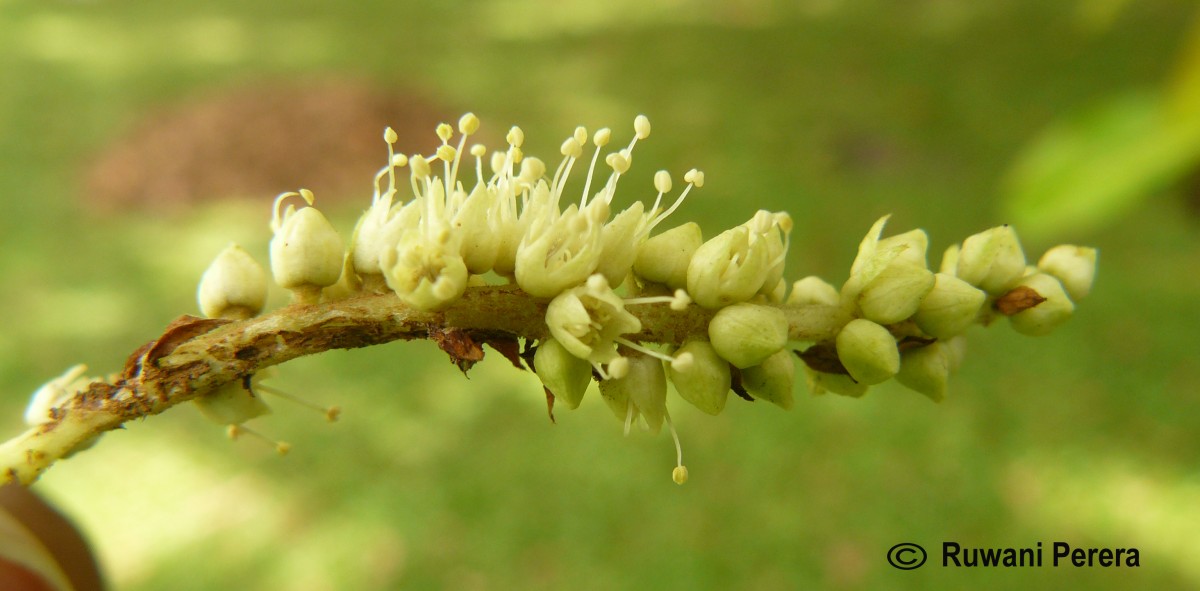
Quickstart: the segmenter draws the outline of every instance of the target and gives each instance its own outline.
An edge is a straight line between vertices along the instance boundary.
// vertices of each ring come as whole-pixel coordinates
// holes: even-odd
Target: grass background
[[[106,436],[98,447],[55,468],[35,487],[80,521],[117,589],[645,589],[925,589],[1194,588],[1200,584],[1200,434],[1197,430],[1196,304],[1200,295],[1198,222],[1175,190],[1159,195],[1116,225],[1083,235],[1025,237],[1031,256],[1060,241],[1093,244],[1102,250],[1098,284],[1071,323],[1047,339],[1020,338],[1002,324],[973,334],[964,367],[941,406],[890,384],[859,400],[802,396],[792,412],[735,402],[717,419],[672,401],[692,479],[684,488],[669,481],[673,456],[668,437],[623,436],[596,397],[549,425],[537,381],[493,355],[464,378],[428,343],[403,343],[300,360],[281,366],[275,385],[347,409],[339,424],[282,404],[258,428],[297,446],[284,460],[248,441],[234,443],[186,407]],[[998,222],[997,198],[1007,168],[1026,143],[1051,121],[1115,93],[1163,83],[1196,6],[1188,2],[797,2],[686,0],[651,2],[233,2],[0,0],[0,278],[0,431],[16,434],[27,393],[75,362],[105,373],[179,313],[194,313],[194,281],[223,244],[236,239],[266,262],[268,194],[255,203],[212,200],[176,214],[89,212],[79,179],[86,161],[154,107],[262,78],[352,75],[478,113],[493,131],[523,125],[529,153],[551,154],[574,125],[611,126],[624,138],[633,115],[646,112],[656,126],[622,191],[626,200],[647,195],[654,169],[705,169],[708,183],[682,210],[710,235],[762,208],[790,210],[795,221],[788,276],[816,274],[842,282],[862,233],[880,214],[893,213],[892,228],[926,227],[933,251]],[[1083,547],[1139,547],[1141,568],[946,569],[934,564],[942,540],[970,546],[1023,546],[1062,540]],[[883,555],[902,540],[933,550],[931,564],[910,573],[889,568]],[[327,211],[347,233],[367,197],[363,198]]]

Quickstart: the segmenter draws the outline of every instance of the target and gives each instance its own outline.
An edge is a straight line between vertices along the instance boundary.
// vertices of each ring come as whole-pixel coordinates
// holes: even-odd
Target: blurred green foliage
[[[297,447],[283,460],[250,441],[233,442],[186,407],[106,436],[98,447],[54,468],[36,487],[83,523],[118,589],[560,589],[927,589],[1194,588],[1200,584],[1200,444],[1194,400],[1200,378],[1193,318],[1200,287],[1196,223],[1177,200],[1158,199],[1129,212],[1103,232],[1064,226],[1025,240],[1031,256],[1053,243],[1078,241],[1101,249],[1099,283],[1072,323],[1045,340],[1019,338],[1001,324],[976,333],[947,400],[940,405],[891,385],[858,400],[801,396],[792,412],[736,401],[717,419],[672,402],[692,480],[683,488],[672,484],[669,438],[627,437],[591,392],[580,409],[548,423],[539,386],[493,354],[464,379],[429,343],[403,343],[300,360],[280,367],[276,386],[347,408],[335,426],[285,403],[256,427]],[[212,256],[230,239],[265,258],[269,204],[213,201],[170,216],[133,210],[114,215],[89,213],[79,179],[88,162],[150,109],[218,89],[272,78],[353,75],[479,113],[486,129],[526,128],[529,153],[551,153],[575,124],[621,128],[641,111],[655,124],[621,193],[645,198],[655,169],[705,169],[708,183],[682,209],[710,234],[763,208],[788,209],[795,220],[788,275],[843,280],[863,231],[881,214],[893,212],[892,228],[926,227],[934,251],[997,222],[999,188],[1014,157],[1049,125],[1127,89],[1159,86],[1176,62],[1195,4],[1181,0],[1131,2],[1098,29],[1070,3],[854,2],[484,2],[62,2],[4,0],[0,2],[0,234],[0,393],[0,430],[15,434],[27,393],[77,361],[104,373],[179,313],[194,312],[194,284]],[[1019,546],[1061,540],[1080,546],[1139,546],[1140,569],[955,570],[935,565],[903,573],[886,565],[886,549],[905,540],[936,548],[944,539],[972,546]],[[361,202],[329,211],[347,232],[370,191],[365,178]]]
[[[1174,184],[1179,184],[1200,165],[1200,18],[1196,19],[1170,80],[1153,90],[1123,93],[1083,112],[1073,113],[1037,137],[1031,145],[1020,153],[1008,182],[1004,205],[1007,214],[1029,235],[1048,236],[1052,233],[1079,229],[1092,230],[1112,224],[1133,207]]]

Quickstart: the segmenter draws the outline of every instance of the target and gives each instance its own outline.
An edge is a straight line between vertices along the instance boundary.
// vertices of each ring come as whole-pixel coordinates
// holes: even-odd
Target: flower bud
[[[751,241],[751,230],[743,225],[728,230],[701,245],[690,260],[687,275],[687,290],[695,302],[702,307],[714,309],[733,303],[746,301],[756,294],[763,285],[768,271],[768,243],[764,240]]]
[[[957,270],[960,247],[958,244],[951,244],[944,252],[938,272],[953,276],[957,276]]]
[[[276,283],[287,289],[295,291],[325,287],[336,283],[341,275],[344,249],[339,235],[321,212],[312,206],[296,210],[290,204],[282,217],[279,212],[279,205],[283,198],[294,194],[285,193],[276,199],[276,210],[272,225],[275,234],[270,242],[271,269]],[[313,195],[305,190],[300,193],[311,205]]]
[[[1037,273],[1021,279],[1018,285],[1032,289],[1046,300],[1034,306],[1019,312],[1009,317],[1012,327],[1019,333],[1031,336],[1042,336],[1048,334],[1067,320],[1073,315],[1074,306],[1061,284],[1055,277],[1042,273]]]
[[[462,236],[461,253],[465,265],[471,274],[482,274],[491,270],[495,262],[499,248],[499,239],[489,220],[489,214],[495,205],[496,196],[481,183],[474,188],[455,213],[451,223],[455,231]]]
[[[809,276],[794,283],[791,291],[786,300],[786,305],[791,306],[820,305],[839,305],[839,291],[831,284],[816,276]]]
[[[906,387],[928,397],[935,402],[940,402],[944,399],[949,376],[952,370],[952,353],[946,344],[939,341],[926,346],[906,351],[901,356],[900,370],[896,375],[896,380]]]
[[[935,275],[935,285],[922,301],[913,319],[923,332],[935,338],[947,338],[962,332],[975,322],[986,297],[986,293],[951,275],[940,273]]]
[[[601,253],[595,271],[605,276],[610,285],[620,286],[625,280],[632,268],[638,253],[638,248],[644,241],[645,233],[639,235],[638,231],[643,222],[644,206],[639,200],[618,214],[601,229]]]
[[[709,339],[717,354],[739,368],[745,368],[761,364],[769,357],[779,351],[786,345],[788,338],[788,322],[782,311],[775,307],[744,303],[739,303],[722,308],[714,316],[708,326]]]
[[[694,222],[687,222],[648,239],[639,246],[633,268],[635,273],[646,280],[667,285],[675,289],[686,288],[689,263],[703,242],[701,228]]]
[[[792,408],[794,400],[793,391],[795,364],[792,352],[785,350],[781,350],[766,359],[759,365],[741,370],[741,384],[749,394],[755,398],[766,400],[786,410]]]
[[[893,324],[907,319],[917,311],[923,299],[933,289],[935,282],[934,274],[924,267],[902,262],[898,258],[883,269],[860,288],[854,301],[864,317],[881,324]],[[846,286],[856,285],[853,276]]]
[[[227,318],[242,319],[252,317],[260,313],[265,304],[267,293],[267,278],[265,270],[246,251],[236,244],[231,244],[222,251],[203,274],[198,287],[198,299],[201,310],[205,316],[212,318]]]
[[[761,292],[769,296],[776,288],[783,275],[788,244],[787,237],[793,227],[793,222],[786,212],[770,212],[766,210],[758,210],[752,219],[742,225],[750,229],[750,244],[755,247],[764,249],[766,253],[766,272],[764,276]]]
[[[361,277],[355,272],[352,254],[348,252],[344,255],[343,266],[343,270],[338,282],[331,286],[324,288],[321,293],[323,301],[334,301],[348,298],[358,294],[363,291],[364,285]]]
[[[1047,251],[1038,262],[1038,270],[1057,278],[1062,284],[1072,301],[1078,301],[1087,296],[1090,291],[1095,275],[1097,256],[1097,249],[1070,245],[1058,245]]]
[[[781,277],[774,285],[774,288],[767,290],[765,283],[763,288],[759,294],[765,297],[766,301],[773,304],[782,304],[787,294],[787,281]]]
[[[969,237],[964,241],[958,255],[957,277],[994,295],[998,295],[1012,289],[1025,273],[1025,257],[1015,232],[1008,224],[986,230]]]
[[[707,414],[716,415],[722,411],[726,404],[731,383],[731,374],[729,362],[721,358],[708,341],[692,340],[674,352],[676,359],[688,353],[692,356],[692,362],[688,364],[670,364],[667,369],[670,378],[681,398]]]
[[[652,433],[657,434],[660,430],[666,411],[666,375],[661,361],[656,358],[639,354],[626,357],[628,361],[628,372],[621,378],[611,378],[600,382],[599,387],[602,397],[619,420],[629,422],[641,416]]]
[[[858,253],[851,267],[851,275],[841,290],[841,301],[862,311],[862,316],[882,324],[892,324],[906,319],[916,312],[921,300],[934,285],[933,274],[925,267],[925,254],[927,239],[923,231],[916,230],[881,240],[879,238],[889,215],[876,221],[860,244]]]
[[[878,240],[876,251],[885,251],[891,249],[897,249],[900,253],[896,260],[905,263],[923,268],[927,268],[926,254],[928,245],[928,238],[926,232],[921,229],[915,229],[904,233]]]
[[[198,396],[194,399],[194,403],[206,418],[220,425],[239,425],[253,418],[270,413],[269,407],[258,397],[245,388],[241,382],[231,382],[223,385],[212,392]]]
[[[866,385],[871,385],[883,382],[895,375],[899,371],[900,361],[899,354],[895,339],[887,329],[880,325],[865,319],[855,319],[848,323],[836,336],[836,348],[839,359],[854,380]]]
[[[546,388],[555,396],[555,400],[564,404],[570,409],[577,409],[591,380],[591,365],[585,360],[573,355],[553,338],[546,338],[538,346],[534,356],[533,365],[538,376]]]

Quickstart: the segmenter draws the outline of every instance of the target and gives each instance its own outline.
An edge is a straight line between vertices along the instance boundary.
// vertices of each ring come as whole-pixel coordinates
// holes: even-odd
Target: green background
[[[1021,338],[1002,323],[972,332],[967,357],[942,405],[889,383],[860,400],[803,393],[791,412],[735,400],[715,419],[671,400],[692,481],[680,488],[669,480],[674,455],[668,435],[622,432],[592,391],[578,412],[559,411],[550,425],[537,379],[492,355],[464,378],[429,342],[410,342],[298,360],[280,367],[273,385],[346,410],[338,424],[283,402],[255,428],[296,446],[284,459],[249,439],[232,443],[189,407],[107,434],[97,447],[53,468],[35,487],[78,520],[95,545],[111,583],[118,589],[930,589],[1195,588],[1200,585],[1200,435],[1196,428],[1200,235],[1185,189],[1162,190],[1106,227],[1023,237],[1031,258],[1060,242],[1096,245],[1101,253],[1097,285],[1071,322],[1048,338]],[[1169,78],[1197,8],[1193,2],[750,1],[476,2],[0,1],[0,433],[17,434],[27,394],[74,363],[87,362],[95,374],[117,371],[126,355],[181,313],[195,313],[194,282],[220,248],[236,239],[265,264],[270,194],[235,202],[212,198],[167,213],[131,208],[101,213],[90,207],[80,179],[88,163],[150,111],[222,88],[335,75],[430,98],[452,113],[474,110],[495,138],[514,123],[526,129],[527,151],[554,163],[558,143],[578,124],[614,127],[617,142],[629,137],[633,115],[647,113],[655,125],[617,199],[647,198],[654,170],[703,169],[708,181],[675,216],[699,221],[708,236],[763,209],[787,209],[795,222],[787,274],[843,281],[861,236],[878,216],[892,212],[891,230],[925,227],[933,255],[971,233],[1004,222],[998,198],[1013,160],[1051,122],[1129,89],[1156,88]],[[1071,545],[1140,548],[1141,568],[946,569],[935,563],[942,540],[977,546]],[[911,572],[896,571],[884,560],[888,547],[911,540],[932,550],[930,564]],[[369,177],[359,195],[322,207],[347,235],[369,199]]]

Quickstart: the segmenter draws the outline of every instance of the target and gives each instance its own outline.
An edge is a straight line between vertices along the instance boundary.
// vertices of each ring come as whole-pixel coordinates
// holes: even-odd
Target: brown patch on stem
[[[1007,316],[1012,316],[1020,312],[1032,308],[1047,300],[1032,288],[1025,286],[1018,286],[996,299],[992,307],[997,311]]]
[[[525,368],[521,361],[520,345],[519,341],[516,337],[502,336],[492,336],[484,339],[484,344],[486,344],[500,353],[515,367],[520,370],[524,370]]]
[[[928,346],[936,342],[937,338],[914,336],[907,336],[898,340],[897,345],[900,353],[918,349]]]
[[[445,329],[435,328],[430,330],[430,337],[441,349],[447,353],[458,368],[465,374],[474,364],[483,359],[484,353],[482,348],[466,331],[454,328]]]
[[[794,350],[795,354],[810,368],[816,371],[832,374],[850,375],[838,357],[835,344],[831,342],[820,342],[803,351]]]

